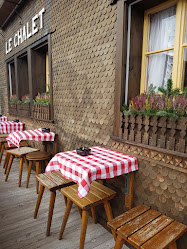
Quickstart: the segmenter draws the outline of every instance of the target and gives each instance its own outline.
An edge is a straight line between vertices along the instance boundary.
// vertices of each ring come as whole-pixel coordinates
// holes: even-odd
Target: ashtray
[[[18,123],[19,121],[20,120],[16,119],[12,121]]]
[[[0,117],[2,117],[2,114],[0,114]]]
[[[49,133],[50,132],[50,128],[42,128],[42,132],[47,133]]]
[[[91,151],[91,149],[87,147],[83,147],[76,149],[76,153],[79,155],[83,156],[87,156],[90,155]]]

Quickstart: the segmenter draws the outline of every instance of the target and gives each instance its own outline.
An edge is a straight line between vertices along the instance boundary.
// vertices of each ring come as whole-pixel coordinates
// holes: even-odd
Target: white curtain
[[[176,11],[176,7],[174,6],[165,10],[155,13],[150,16],[150,32],[148,35],[149,38],[148,43],[148,51],[154,51],[166,48],[172,47],[174,46],[175,30]],[[172,77],[173,54],[173,50],[165,52],[159,53],[153,55],[147,56],[147,66],[148,70],[147,72],[148,88],[151,83],[158,88],[160,86],[166,86],[167,80]]]

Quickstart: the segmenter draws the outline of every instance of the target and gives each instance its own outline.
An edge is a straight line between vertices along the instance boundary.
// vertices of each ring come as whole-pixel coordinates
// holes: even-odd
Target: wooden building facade
[[[113,1],[109,0],[96,1],[92,0],[65,0],[61,1],[43,0],[18,0],[6,1],[0,0],[0,113],[6,114],[11,119],[18,118],[24,122],[27,130],[39,127],[48,127],[58,133],[58,143],[59,151],[71,150],[83,145],[90,146],[100,145],[138,157],[139,169],[135,175],[134,198],[134,205],[143,203],[187,225],[187,174],[186,123],[166,123],[169,121],[157,120],[156,130],[154,134],[159,134],[158,138],[171,134],[171,130],[174,124],[174,131],[178,136],[175,142],[184,144],[181,150],[177,144],[173,149],[165,140],[165,146],[161,146],[159,141],[157,144],[145,142],[145,132],[154,130],[154,120],[135,120],[131,118],[124,120],[124,134],[122,128],[122,104],[128,102],[131,97],[145,91],[151,83],[164,85],[167,79],[172,77],[174,86],[183,89],[187,84],[186,70],[187,24],[186,25],[187,0],[171,0],[167,1],[159,0],[126,0]],[[106,180],[105,184],[116,190],[118,194],[112,205],[114,215],[121,214],[124,210],[125,177],[121,176],[117,179]],[[50,105],[42,106],[32,103],[38,94],[47,93],[50,97]],[[25,95],[29,97],[30,101],[29,105],[24,104],[14,107],[9,104],[10,96],[16,96],[17,100],[21,100]],[[156,25],[161,20],[164,28],[161,33],[166,35],[166,42],[161,40],[161,35]],[[178,242],[179,248],[186,249],[187,239],[184,235]],[[101,223],[106,224],[102,209],[98,213]],[[143,132],[138,140],[134,133]],[[169,133],[161,129],[166,127]],[[144,128],[137,128],[142,124]]]

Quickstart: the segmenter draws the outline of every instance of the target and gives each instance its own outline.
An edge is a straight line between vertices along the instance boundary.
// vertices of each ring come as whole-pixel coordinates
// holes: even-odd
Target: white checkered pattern
[[[138,163],[137,158],[104,148],[100,147],[91,147],[91,155],[87,156],[81,156],[77,154],[75,150],[56,154],[49,163],[46,169],[46,173],[57,171],[61,171],[62,175],[66,178],[71,180],[79,184],[78,190],[78,194],[80,198],[85,197],[89,191],[91,182],[97,179],[108,179],[138,170]]]
[[[7,121],[3,122],[0,122],[0,134],[8,134],[12,132],[23,131],[23,123],[19,122]]]
[[[1,116],[0,118],[0,122],[2,122],[7,121],[7,117],[5,116]]]
[[[20,132],[14,132],[12,133],[6,138],[8,143],[9,147],[13,145],[13,144],[18,147],[19,147],[20,141],[23,140],[43,141],[54,141],[55,137],[55,133],[51,132],[47,133],[42,132],[42,129],[38,129],[34,130],[27,130]]]

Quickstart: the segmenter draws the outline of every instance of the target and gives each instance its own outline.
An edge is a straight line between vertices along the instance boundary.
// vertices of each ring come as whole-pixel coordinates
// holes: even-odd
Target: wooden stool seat
[[[35,152],[32,152],[26,155],[26,159],[30,161],[31,160],[36,161],[40,161],[49,159],[51,154],[48,152],[44,152],[39,151]]]
[[[86,233],[89,210],[91,209],[93,216],[95,206],[96,206],[103,203],[106,213],[109,222],[110,221],[112,220],[112,213],[110,205],[109,200],[113,199],[116,194],[116,192],[103,185],[99,183],[94,181],[91,185],[89,193],[83,198],[82,199],[77,195],[78,185],[74,185],[61,189],[62,194],[66,197],[68,198],[66,209],[59,236],[59,239],[63,239],[62,238],[65,228],[71,209],[73,203],[74,203],[78,206],[82,213],[81,233],[80,240],[80,249],[84,249],[84,244]],[[115,238],[115,232],[113,235],[114,235]]]
[[[19,147],[21,148],[11,149],[6,152],[13,155],[14,155],[18,157],[23,156],[21,155],[25,155],[31,152],[37,151],[40,150],[35,148],[29,147]]]
[[[187,226],[174,220],[147,206],[143,205],[140,205],[132,209],[117,217],[108,223],[108,227],[109,227],[118,235],[114,249],[121,249],[123,246],[125,240],[136,248],[143,249],[163,249],[167,248],[171,249],[175,249],[177,248],[176,244],[176,240],[187,230]]]
[[[21,182],[23,166],[23,162],[24,160],[27,167],[28,169],[28,164],[26,158],[26,154],[30,153],[31,152],[38,151],[39,149],[28,147],[21,147],[19,148],[7,150],[6,154],[8,155],[9,159],[8,168],[6,174],[5,181],[9,180],[8,179],[8,175],[9,177],[10,170],[12,166],[13,160],[15,156],[20,158],[20,162],[19,177],[19,182],[18,186],[20,187],[21,186]]]
[[[46,188],[51,192],[49,208],[48,221],[46,235],[49,236],[52,219],[53,211],[55,202],[56,194],[56,190],[69,186],[74,184],[76,183],[67,179],[62,176],[61,172],[51,172],[53,173],[48,173],[40,174],[35,176],[36,178],[40,183],[41,184],[39,193],[34,214],[34,218],[36,218],[38,213],[39,208],[43,194],[45,188]]]
[[[35,162],[36,166],[36,175],[39,175],[41,172],[41,161],[45,161],[45,163],[46,167],[51,156],[52,155],[48,152],[44,152],[38,151],[37,152],[33,152],[29,153],[26,155],[26,159],[29,161],[28,174],[26,187],[28,188],[30,176],[33,160]],[[39,181],[36,177],[36,191],[38,195],[38,193]]]

